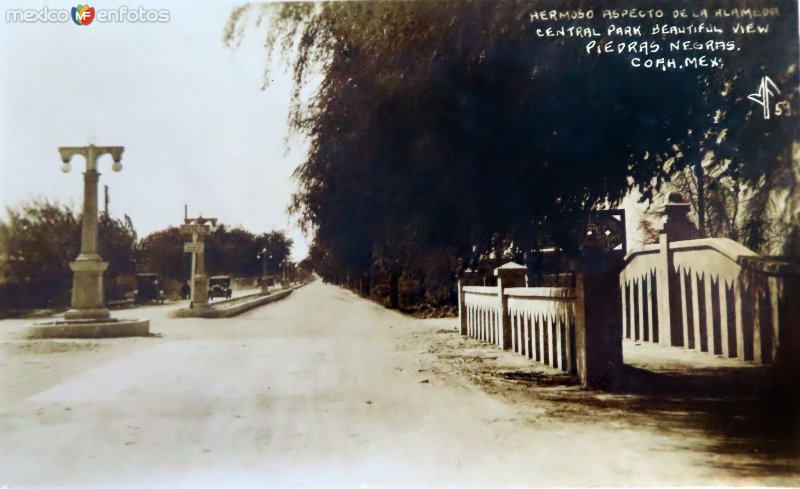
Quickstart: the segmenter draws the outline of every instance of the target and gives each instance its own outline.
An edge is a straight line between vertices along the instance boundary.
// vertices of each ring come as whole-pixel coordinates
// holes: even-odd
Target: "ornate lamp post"
[[[267,249],[265,246],[257,256],[257,259],[261,259],[262,261],[262,277],[265,277],[267,274],[267,261],[268,259],[272,260],[272,256],[267,254]]]
[[[120,160],[124,150],[122,146],[99,147],[93,145],[82,147],[60,147],[59,150],[63,164],[61,168],[64,173],[71,171],[70,161],[74,155],[83,155],[87,164],[84,174],[84,196],[82,222],[82,238],[80,255],[69,265],[73,272],[72,307],[65,314],[64,320],[36,323],[28,329],[28,338],[93,338],[149,335],[149,319],[111,319],[104,300],[103,273],[108,265],[97,252],[98,230],[97,184],[100,174],[97,170],[97,158],[105,154],[111,154],[114,162],[111,168],[115,171],[120,171],[122,167]]]
[[[58,147],[63,164],[61,170],[66,173],[71,170],[70,161],[75,154],[85,157],[86,167],[84,174],[84,191],[81,250],[79,256],[69,265],[73,272],[72,307],[65,315],[66,320],[106,320],[111,316],[104,303],[103,273],[109,265],[97,252],[98,232],[98,181],[100,174],[97,170],[97,159],[104,154],[110,154],[114,162],[111,168],[117,172],[122,169],[121,160],[124,146],[107,146],[99,147],[92,144],[84,147]]]

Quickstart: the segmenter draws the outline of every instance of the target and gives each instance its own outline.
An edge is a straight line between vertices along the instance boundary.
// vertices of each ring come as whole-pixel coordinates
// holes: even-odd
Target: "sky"
[[[78,4],[61,1],[9,1],[0,5],[0,155],[0,212],[38,196],[81,207],[83,158],[74,157],[70,174],[62,174],[58,146],[124,145],[121,173],[112,172],[110,155],[99,159],[101,206],[103,185],[109,186],[111,216],[129,215],[140,237],[183,221],[185,204],[191,216],[218,217],[224,224],[241,226],[254,233],[283,228],[294,241],[293,258],[303,259],[308,245],[286,210],[293,190],[292,172],[306,155],[304,141],[296,136],[287,147],[287,117],[291,80],[280,65],[272,66],[272,85],[261,91],[265,52],[262,46],[265,26],[250,31],[237,51],[223,45],[223,29],[235,2],[143,0],[135,2],[109,1],[90,5],[97,9],[142,8],[169,10],[169,23],[100,23],[78,26],[73,21],[50,23],[7,23],[8,9],[70,9]]]

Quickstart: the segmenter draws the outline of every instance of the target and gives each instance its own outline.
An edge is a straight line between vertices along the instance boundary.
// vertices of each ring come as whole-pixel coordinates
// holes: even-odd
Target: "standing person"
[[[184,280],[181,286],[180,292],[181,294],[182,299],[189,299],[191,288],[189,284],[188,285],[188,281]]]

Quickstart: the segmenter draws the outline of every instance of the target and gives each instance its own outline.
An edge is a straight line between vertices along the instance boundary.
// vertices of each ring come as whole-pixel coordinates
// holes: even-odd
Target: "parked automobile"
[[[141,304],[154,301],[160,304],[164,302],[164,292],[162,288],[162,283],[161,278],[158,274],[152,273],[144,273],[136,275],[137,286],[134,298],[135,304]]]
[[[232,290],[230,286],[231,282],[231,277],[226,275],[222,275],[218,276],[212,276],[209,280],[209,298],[222,297],[229,299],[232,295]]]

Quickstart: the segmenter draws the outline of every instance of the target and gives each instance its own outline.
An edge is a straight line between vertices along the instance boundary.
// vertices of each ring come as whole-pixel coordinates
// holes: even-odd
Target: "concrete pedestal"
[[[192,296],[192,301],[191,308],[200,309],[209,307],[208,300],[208,285],[209,281],[207,275],[195,275],[193,279]]]
[[[70,267],[73,272],[72,307],[65,315],[65,320],[104,320],[109,318],[110,314],[104,303],[103,272],[108,268],[108,263],[102,260],[98,254],[88,255],[81,254],[75,261],[70,263]]]

